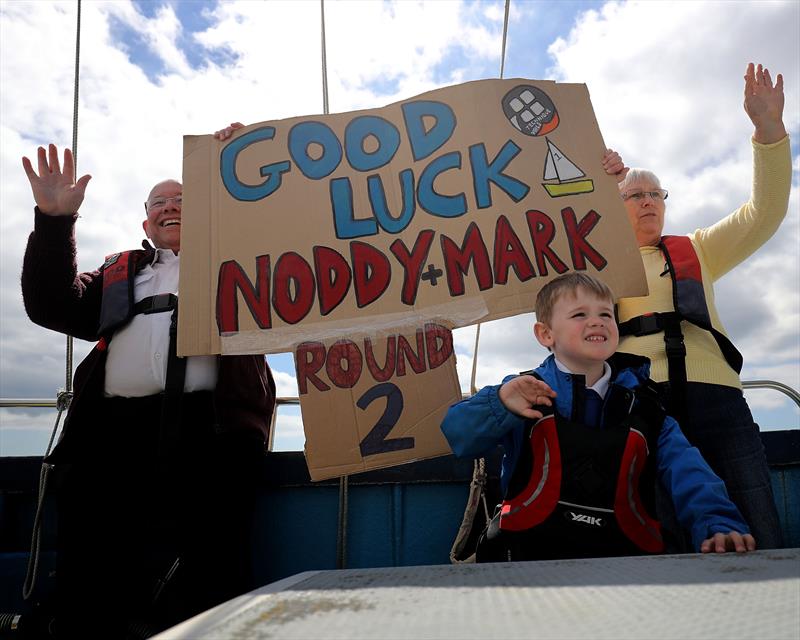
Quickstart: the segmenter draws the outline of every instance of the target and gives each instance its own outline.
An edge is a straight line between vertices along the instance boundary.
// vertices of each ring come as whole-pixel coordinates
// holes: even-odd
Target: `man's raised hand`
[[[54,144],[50,144],[47,151],[40,146],[37,153],[38,163],[38,174],[33,168],[31,161],[26,157],[22,157],[22,164],[29,180],[35,201],[41,212],[47,215],[55,216],[76,214],[83,201],[87,184],[91,178],[89,174],[82,176],[76,183],[74,173],[74,162],[72,152],[69,148],[64,149],[64,156],[63,171],[60,165],[57,148]]]
[[[240,122],[234,122],[227,127],[220,130],[214,132],[213,137],[221,141],[226,140],[232,136],[234,131],[241,128],[245,126]]]

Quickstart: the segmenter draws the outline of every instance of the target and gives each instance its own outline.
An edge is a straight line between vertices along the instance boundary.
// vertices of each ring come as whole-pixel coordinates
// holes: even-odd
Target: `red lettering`
[[[404,279],[401,296],[401,301],[408,305],[413,305],[417,295],[421,272],[433,240],[434,230],[424,230],[418,234],[413,249],[409,252],[404,242],[399,238],[391,244],[390,249],[404,269]]]
[[[352,279],[350,268],[345,259],[336,250],[323,246],[315,246],[313,249],[315,270],[317,283],[317,290],[321,316],[327,315],[340,304],[348,292]]]
[[[441,243],[447,277],[448,285],[451,296],[464,295],[464,277],[469,271],[470,262],[474,265],[475,273],[480,290],[484,290],[492,287],[492,270],[487,250],[480,233],[480,229],[475,222],[471,222],[465,233],[464,241],[460,247],[447,236],[441,234]]]
[[[295,358],[299,392],[302,396],[308,393],[309,382],[318,390],[324,392],[332,388],[317,375],[324,366],[330,382],[338,388],[349,389],[357,384],[364,368],[364,357],[371,376],[377,383],[385,383],[394,376],[406,376],[408,365],[414,373],[420,374],[438,367],[445,363],[453,354],[452,332],[449,328],[435,323],[426,323],[424,327],[416,330],[414,347],[404,335],[394,335],[386,337],[386,351],[383,365],[377,362],[373,338],[365,336],[363,344],[363,356],[360,345],[346,338],[333,343],[327,351],[323,342],[302,342],[296,349]]]
[[[607,265],[607,261],[585,238],[597,224],[601,217],[596,211],[590,210],[578,224],[574,210],[570,207],[565,207],[561,212],[569,243],[573,265],[576,270],[586,270],[586,264],[585,257],[599,272]]]
[[[239,328],[238,313],[238,300],[237,291],[240,291],[260,329],[271,329],[271,316],[269,303],[270,297],[270,259],[269,255],[256,256],[256,283],[255,287],[240,265],[234,260],[224,261],[219,268],[216,307],[216,314],[218,329],[220,335],[238,332]]]
[[[315,295],[315,283],[312,269],[303,257],[295,252],[288,252],[281,255],[276,264],[274,278],[273,305],[277,314],[288,324],[295,324],[303,319],[311,309]]]
[[[432,370],[443,364],[452,355],[453,351],[452,332],[447,328],[434,323],[425,323],[425,334],[426,350],[428,361],[428,367]]]
[[[365,351],[367,366],[374,380],[378,382],[384,382],[390,379],[394,373],[396,357],[396,336],[390,336],[387,340],[387,350],[383,368],[378,366],[375,358],[372,340],[368,336],[364,341]]]
[[[326,355],[324,344],[320,342],[303,342],[297,346],[295,354],[296,371],[299,391],[300,395],[305,395],[308,391],[307,381],[309,381],[320,391],[325,391],[330,390],[330,386],[323,382],[316,374],[322,367],[325,363]],[[311,359],[307,358],[310,354]]]
[[[388,287],[391,279],[391,272],[389,260],[382,252],[368,244],[353,241],[350,245],[352,266],[356,295],[357,308],[363,308],[380,297]]]
[[[496,221],[494,252],[494,279],[496,284],[507,284],[509,267],[513,268],[520,282],[524,282],[536,276],[533,267],[521,242],[505,216],[501,214]]]
[[[555,224],[547,215],[540,211],[530,210],[525,213],[534,249],[535,259],[540,277],[547,275],[548,271],[545,259],[549,261],[557,273],[562,274],[568,270],[567,265],[560,259],[549,245],[555,236]]]
[[[340,388],[352,388],[358,380],[361,374],[363,361],[361,353],[356,344],[349,340],[345,339],[335,342],[329,349],[325,365],[328,376],[332,383]]]
[[[405,361],[407,360],[414,372],[421,373],[425,371],[424,342],[424,335],[422,329],[416,329],[416,353],[410,346],[405,336],[401,335],[397,335],[398,349],[396,367],[397,376],[404,376],[406,372]]]

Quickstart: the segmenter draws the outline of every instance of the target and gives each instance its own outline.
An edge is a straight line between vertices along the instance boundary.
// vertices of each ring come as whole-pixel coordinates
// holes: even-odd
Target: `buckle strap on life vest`
[[[665,258],[672,283],[674,312],[644,314],[619,324],[619,337],[630,335],[639,337],[663,331],[668,365],[668,374],[671,392],[671,411],[680,422],[684,412],[687,378],[685,361],[686,351],[681,325],[683,319],[711,333],[727,363],[737,374],[742,371],[743,357],[727,336],[712,326],[704,290],[699,259],[689,237],[685,236],[663,236],[659,246]]]
[[[654,334],[663,331],[671,394],[671,411],[673,415],[679,422],[683,422],[687,376],[685,360],[686,356],[686,348],[681,327],[682,316],[674,311],[665,313],[653,313],[633,318],[619,325],[619,336],[632,335],[637,337]]]
[[[133,306],[133,314],[151,314],[172,311],[170,322],[167,367],[164,394],[161,411],[161,428],[159,434],[158,454],[161,459],[166,458],[175,452],[180,442],[181,399],[183,394],[185,382],[187,359],[177,356],[177,335],[178,297],[171,293],[163,293],[145,297]]]
[[[133,306],[133,315],[142,314],[148,314],[172,311],[177,307],[178,297],[171,293],[162,293],[156,295],[145,297]]]
[[[119,327],[128,321],[134,312],[134,302],[133,297],[135,277],[141,266],[152,260],[154,249],[144,240],[142,250],[132,250],[108,256],[101,268],[103,288],[98,333],[99,336],[110,336]]]
[[[711,333],[727,362],[738,375],[741,371],[743,360],[741,354],[726,336],[712,326],[704,292],[699,259],[689,237],[685,236],[663,236],[659,245],[665,257],[673,283],[673,298],[674,308],[680,317]]]

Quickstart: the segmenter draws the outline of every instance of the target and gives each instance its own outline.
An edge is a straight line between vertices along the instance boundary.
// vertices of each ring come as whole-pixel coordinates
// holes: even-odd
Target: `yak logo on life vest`
[[[586,514],[578,513],[571,511],[566,511],[564,515],[567,520],[573,523],[594,527],[603,527],[607,525],[603,518]]]

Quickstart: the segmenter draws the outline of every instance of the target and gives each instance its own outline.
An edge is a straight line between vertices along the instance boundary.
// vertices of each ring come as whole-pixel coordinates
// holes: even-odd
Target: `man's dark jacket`
[[[36,208],[34,229],[29,238],[24,258],[22,276],[22,291],[26,312],[33,322],[46,328],[95,342],[104,336],[98,335],[103,287],[102,268],[91,272],[77,273],[74,227],[77,216],[46,216]],[[275,386],[271,372],[263,355],[219,356],[218,380],[213,395],[216,428],[220,433],[237,432],[265,443],[275,402]],[[93,420],[82,420],[82,416],[90,415],[104,393],[106,350],[96,346],[75,370],[74,397],[67,415],[61,440],[49,458],[50,462],[70,462],[83,451],[91,450],[94,432]],[[153,249],[142,251],[136,270],[140,270],[152,261]]]

